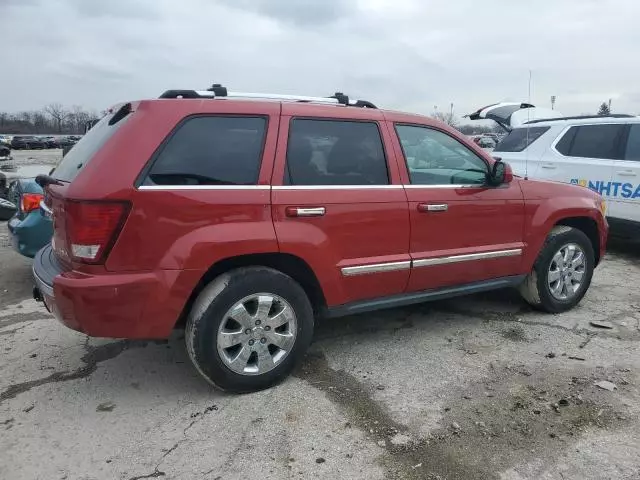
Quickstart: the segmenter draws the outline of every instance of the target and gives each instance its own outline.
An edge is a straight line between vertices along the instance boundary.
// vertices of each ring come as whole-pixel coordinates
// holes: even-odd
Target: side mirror
[[[510,183],[513,179],[513,174],[512,169],[510,165],[504,162],[497,158],[492,167],[489,177],[489,184],[493,186],[497,186]]]

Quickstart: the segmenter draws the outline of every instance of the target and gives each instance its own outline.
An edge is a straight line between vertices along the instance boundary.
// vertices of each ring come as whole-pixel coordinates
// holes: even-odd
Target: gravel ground
[[[5,225],[0,223],[0,479],[187,479],[292,478],[521,480],[526,479],[639,479],[640,471],[640,246],[616,243],[596,272],[591,290],[577,309],[557,316],[533,312],[514,292],[504,291],[318,323],[309,357],[295,375],[276,388],[256,394],[237,396],[219,393],[200,380],[189,364],[179,330],[166,342],[139,342],[90,339],[60,325],[31,299],[30,262],[9,250]],[[595,385],[603,380],[615,384],[613,392]],[[594,328],[591,321],[606,321],[611,328]]]
[[[11,155],[14,164],[21,165],[48,165],[55,166],[62,157],[62,149],[44,149],[42,150],[12,150]],[[11,161],[6,162],[10,163]]]

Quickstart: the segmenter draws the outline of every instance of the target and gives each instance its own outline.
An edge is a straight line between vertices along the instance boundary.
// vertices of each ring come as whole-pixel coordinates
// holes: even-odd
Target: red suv
[[[588,291],[594,268],[603,256],[608,229],[602,197],[586,188],[514,177],[509,166],[494,158],[450,127],[424,116],[380,110],[367,101],[352,101],[340,93],[328,98],[231,93],[217,85],[206,91],[172,90],[155,99],[132,102],[115,107],[76,144],[52,174],[38,179],[47,193],[41,209],[53,216],[54,236],[51,244],[39,252],[34,262],[35,294],[68,327],[96,337],[167,338],[175,327],[186,323],[186,347],[196,369],[211,383],[225,390],[243,392],[267,388],[286,376],[303,355],[312,338],[314,318],[352,314],[507,287],[518,287],[529,304],[549,312],[562,312],[575,306]]]

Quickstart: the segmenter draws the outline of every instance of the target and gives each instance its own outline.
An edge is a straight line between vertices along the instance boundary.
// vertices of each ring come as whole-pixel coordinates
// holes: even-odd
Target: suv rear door
[[[450,132],[426,125],[389,122],[389,129],[396,132],[393,139],[398,158],[405,159],[406,169],[401,164],[401,174],[408,198],[411,223],[410,251],[413,262],[408,291],[412,292],[511,276],[521,273],[523,247],[524,205],[522,193],[517,178],[511,183],[495,187],[486,186],[486,174],[489,168],[488,161]]]
[[[584,186],[598,192],[609,201],[620,194],[620,186],[612,183],[613,169],[616,159],[621,159],[623,154],[623,142],[626,130],[624,124],[614,123],[595,123],[569,126],[565,128],[547,151],[540,162],[539,168],[535,176],[539,178]],[[613,213],[615,206],[608,212]]]
[[[617,160],[613,162],[613,185],[620,184],[618,194],[612,197],[609,202],[609,215],[613,217],[634,222],[640,223],[640,123],[630,123],[628,127],[627,141],[624,150],[624,155],[621,160]]]
[[[273,218],[280,251],[298,256],[306,261],[322,282],[326,300],[329,306],[403,293],[408,280],[410,268],[409,243],[409,219],[406,196],[401,184],[394,155],[390,149],[389,134],[382,124],[382,114],[377,110],[354,108],[332,108],[283,103],[273,180],[272,197]]]

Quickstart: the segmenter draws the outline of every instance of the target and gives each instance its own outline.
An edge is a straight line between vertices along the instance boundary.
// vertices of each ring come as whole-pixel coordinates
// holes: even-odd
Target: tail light
[[[129,213],[130,205],[124,202],[99,202],[67,201],[64,206],[65,216],[65,225],[68,254],[73,261],[92,264],[102,263],[111,248],[115,242]]]
[[[35,210],[39,209],[40,203],[44,197],[42,194],[30,193],[24,193],[21,198],[21,202],[20,206],[22,213],[28,213]]]

